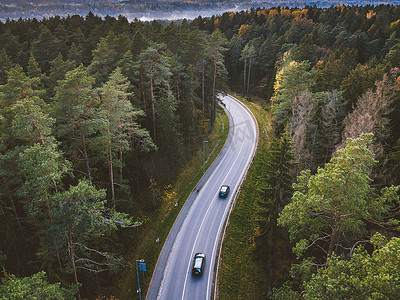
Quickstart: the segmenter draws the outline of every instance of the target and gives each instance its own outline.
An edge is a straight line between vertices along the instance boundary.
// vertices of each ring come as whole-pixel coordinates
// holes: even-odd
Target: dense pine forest
[[[398,186],[400,171],[400,89],[400,6],[338,6],[325,9],[314,7],[257,9],[179,22],[129,22],[124,16],[100,18],[91,13],[84,17],[76,15],[63,18],[9,20],[0,24],[0,232],[0,263],[3,268],[0,294],[15,300],[40,292],[44,300],[48,294],[62,299],[108,297],[117,293],[121,272],[130,262],[126,260],[130,245],[135,244],[135,232],[147,215],[161,206],[160,187],[173,182],[181,167],[201,147],[203,139],[212,129],[216,115],[218,92],[233,91],[261,104],[273,114],[273,141],[270,146],[259,150],[262,154],[256,191],[258,216],[253,256],[263,265],[266,277],[273,276],[271,297],[280,298],[335,299],[366,295],[384,299],[394,299],[399,295],[400,247]],[[279,267],[278,259],[291,263],[291,270]]]

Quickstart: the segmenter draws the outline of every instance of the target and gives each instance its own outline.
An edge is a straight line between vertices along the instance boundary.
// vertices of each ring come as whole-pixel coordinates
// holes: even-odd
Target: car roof
[[[195,259],[194,268],[198,269],[201,268],[202,263],[203,259],[204,258],[198,257]]]

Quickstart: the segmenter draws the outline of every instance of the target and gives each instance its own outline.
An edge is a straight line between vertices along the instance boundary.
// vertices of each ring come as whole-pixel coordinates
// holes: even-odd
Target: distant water
[[[178,1],[165,1],[161,2],[152,0],[150,5],[142,2],[140,4],[121,1],[105,1],[109,4],[104,6],[104,1],[95,2],[91,1],[81,4],[58,1],[37,4],[33,1],[24,3],[24,7],[19,6],[18,2],[13,3],[13,0],[3,1],[0,2],[0,21],[4,21],[7,19],[29,19],[35,18],[39,20],[46,18],[57,16],[64,17],[77,14],[84,16],[91,12],[101,17],[110,16],[117,17],[122,14],[130,21],[137,19],[144,21],[150,21],[156,19],[166,20],[193,19],[199,16],[206,17],[210,17],[213,15],[220,15],[226,12],[234,12],[259,7],[269,8],[278,6],[283,7],[303,7],[307,5],[320,7],[324,8],[339,5],[359,5],[357,6],[387,4],[400,5],[400,0],[385,1],[375,0],[347,0],[343,1],[335,0],[284,0],[256,1],[252,0],[246,1],[242,4],[236,1],[232,3],[228,1],[216,4],[210,4],[206,7],[193,4],[184,5],[180,4],[177,6]],[[110,3],[115,4],[110,7]]]

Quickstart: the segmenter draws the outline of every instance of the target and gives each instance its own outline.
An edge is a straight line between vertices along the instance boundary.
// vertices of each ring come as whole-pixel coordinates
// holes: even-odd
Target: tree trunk
[[[86,166],[87,172],[87,177],[90,185],[92,185],[91,174],[90,170],[88,157],[85,137],[81,132],[81,136],[83,145],[83,153]]]
[[[141,93],[142,95],[143,104],[143,108],[144,112],[147,112],[146,101],[145,94],[145,90],[143,86],[143,75],[141,70],[140,73],[140,85],[139,83]]]
[[[212,112],[213,110],[212,119],[212,127],[213,127],[215,119],[215,111],[216,107],[215,102],[216,83],[217,69],[217,62],[218,58],[217,55],[216,55],[214,63],[214,71],[213,86],[213,90],[212,107]]]
[[[180,103],[180,86],[178,78],[176,81],[176,87],[177,85],[176,92],[177,96],[176,99],[177,97],[177,102]]]
[[[244,68],[244,72],[243,87],[243,97],[247,96],[246,95],[246,75],[247,63],[247,59],[245,59],[244,61],[245,63]]]
[[[121,138],[119,139],[119,143],[120,165],[119,169],[120,183],[122,186],[123,176],[123,166],[122,168],[123,158],[122,142]],[[119,136],[121,137],[122,133],[122,126],[123,125],[119,124]]]
[[[70,257],[72,268],[74,271],[74,279],[77,289],[77,299],[80,300],[79,283],[78,281],[76,268],[74,254],[72,241],[72,237],[71,228],[69,228],[68,232],[67,241]]]
[[[109,167],[110,175],[111,187],[111,191],[113,206],[115,210],[116,207],[115,195],[114,182],[113,170],[112,155],[111,148],[109,148],[109,158],[110,162]]]
[[[202,65],[202,98],[203,108],[202,106],[203,110],[203,121],[205,117],[205,64],[203,60]]]
[[[250,78],[251,70],[251,59],[249,62],[249,68],[247,78],[247,84],[246,97],[248,97],[249,91]]]
[[[329,267],[328,266],[329,259],[331,256],[333,252],[334,247],[336,242],[338,232],[338,225],[337,227],[338,222],[335,221],[335,224],[332,230],[331,238],[328,250],[327,258],[326,259],[325,268]]]
[[[8,185],[4,176],[2,176],[4,185],[7,191],[8,198],[9,198],[12,209],[19,229],[23,238],[24,238],[24,235],[20,221],[20,219],[17,212],[15,205],[14,200],[12,197],[11,193],[8,187]]]
[[[156,130],[155,113],[155,101],[154,97],[153,82],[153,76],[150,76],[150,90],[151,94],[152,112],[152,120],[153,124],[154,142],[156,143],[157,138],[156,137]],[[150,70],[150,74],[152,74],[153,67],[153,63],[151,62]]]
[[[110,109],[112,108],[109,108],[108,114],[107,131],[108,145],[108,149],[109,169],[110,175],[111,189],[111,193],[114,210],[116,208],[115,197],[114,183],[113,168],[112,149],[111,135],[110,130],[110,122],[109,124],[110,116]]]

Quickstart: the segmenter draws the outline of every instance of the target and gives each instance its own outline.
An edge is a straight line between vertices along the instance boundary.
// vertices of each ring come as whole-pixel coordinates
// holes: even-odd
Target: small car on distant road
[[[195,276],[202,276],[204,268],[206,255],[203,253],[196,253],[193,260],[192,274]]]
[[[222,185],[219,192],[219,197],[227,198],[226,197],[228,196],[230,189],[231,188],[227,185]]]

